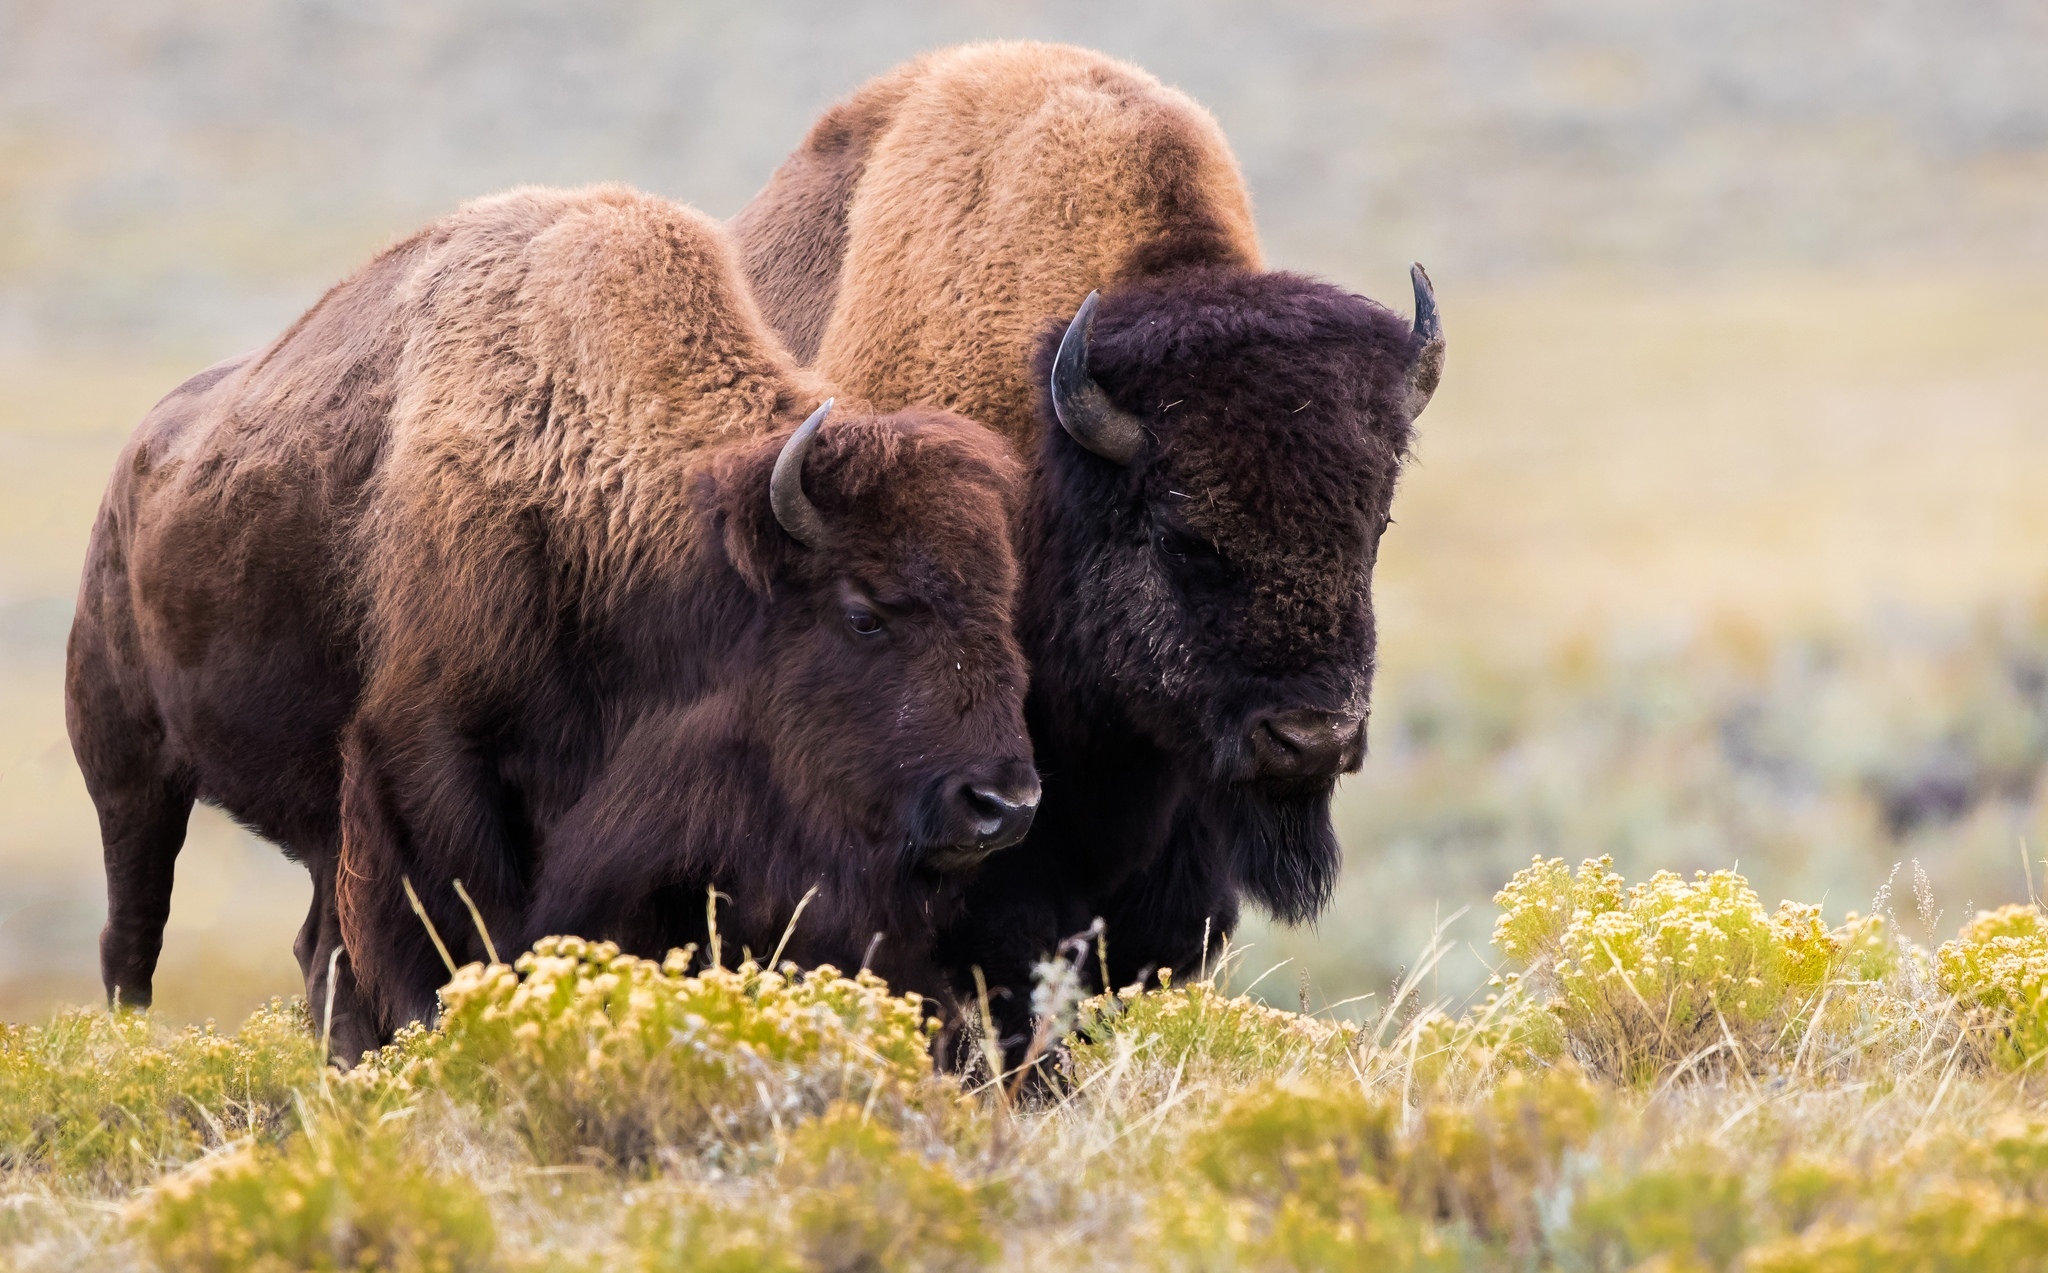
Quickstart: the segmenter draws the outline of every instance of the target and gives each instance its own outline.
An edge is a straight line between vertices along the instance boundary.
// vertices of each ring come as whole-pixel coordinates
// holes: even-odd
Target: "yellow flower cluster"
[[[1951,941],[1941,946],[1935,959],[1938,984],[1948,994],[1991,1011],[2000,1028],[2004,1045],[1996,1049],[2001,1058],[2017,1065],[2048,1051],[2048,917],[2035,905],[2009,905],[1994,911],[1980,913]]]
[[[485,1111],[506,1110],[544,1161],[570,1161],[593,1148],[620,1162],[642,1161],[664,1147],[695,1149],[707,1141],[747,1141],[785,1116],[814,1113],[836,1098],[893,1108],[929,1077],[930,1024],[916,995],[896,996],[870,972],[848,977],[833,968],[767,970],[752,962],[690,974],[691,951],[679,950],[660,963],[623,954],[613,945],[562,937],[543,939],[513,967],[472,965],[460,970],[443,993],[439,1029],[408,1032],[371,1062],[367,1083],[436,1089]]]
[[[489,1209],[480,1191],[469,1180],[425,1170],[407,1154],[402,1123],[371,1126],[325,1125],[293,1140],[284,1150],[252,1146],[201,1163],[167,1179],[135,1214],[135,1227],[161,1268],[207,1273],[347,1273],[372,1269],[406,1273],[464,1273],[489,1267],[496,1236]]]
[[[1317,1060],[1338,1061],[1362,1040],[1357,1026],[1270,1007],[1245,995],[1227,996],[1205,981],[1144,993],[1133,987],[1082,1002],[1072,1052],[1077,1075],[1084,1075],[1108,1059],[1118,1037],[1149,1042],[1168,1057],[1234,1069],[1260,1069]]]
[[[1502,952],[1529,965],[1529,983],[1548,992],[1547,1005],[1584,1059],[1607,1072],[1643,1080],[1676,1063],[1758,1051],[1797,1034],[1792,1028],[1814,1010],[1831,980],[1869,980],[1883,975],[1896,955],[1878,920],[1856,920],[1831,931],[1816,907],[1783,902],[1775,914],[1766,911],[1744,877],[1733,871],[1699,872],[1690,880],[1667,870],[1627,887],[1605,857],[1586,861],[1572,877],[1559,859],[1536,860],[1495,897],[1503,910],[1493,938]]]
[[[165,1168],[250,1134],[275,1135],[296,1124],[293,1093],[319,1069],[319,1052],[300,1006],[275,1001],[251,1015],[238,1033],[223,1036],[210,1027],[167,1030],[143,1012],[82,1009],[61,1013],[45,1026],[0,1025],[0,1166],[35,1170],[57,1180],[103,1187],[137,1184]]]

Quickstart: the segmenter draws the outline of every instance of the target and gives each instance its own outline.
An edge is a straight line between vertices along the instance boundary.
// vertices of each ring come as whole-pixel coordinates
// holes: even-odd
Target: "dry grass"
[[[2017,1034],[1992,978],[2040,989],[2008,967],[1984,924],[1936,958],[1875,929],[1834,932],[1763,912],[1739,877],[1641,886],[1539,862],[1506,893],[1502,945],[1529,960],[1531,980],[1461,1017],[1406,999],[1355,1025],[1229,997],[1216,975],[1168,990],[1051,1005],[1074,1030],[1041,1096],[973,1077],[919,1076],[917,1010],[867,980],[786,977],[751,966],[697,977],[571,941],[502,968],[463,970],[441,1032],[413,1034],[345,1076],[311,1067],[304,1017],[272,1010],[231,1040],[88,1011],[0,1038],[0,1251],[11,1267],[534,1269],[950,1269],[1071,1265],[1111,1269],[1621,1269],[2048,1268],[2048,1108],[2038,1091],[2039,1038]],[[1645,1011],[1616,1013],[1610,990],[1556,971],[1573,929],[1625,944],[1630,926],[1701,945],[1719,934],[1740,957],[1660,967],[1656,941],[1613,948]],[[1719,1017],[1726,1044],[1693,1048],[1693,1022]],[[1769,964],[1762,983],[1727,974]]]

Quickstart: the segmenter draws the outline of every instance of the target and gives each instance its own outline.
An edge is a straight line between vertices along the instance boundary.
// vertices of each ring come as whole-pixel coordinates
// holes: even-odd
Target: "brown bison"
[[[1120,981],[1197,960],[1204,940],[1231,930],[1246,894],[1289,922],[1314,916],[1328,898],[1340,856],[1327,809],[1336,777],[1361,765],[1375,647],[1370,581],[1412,424],[1437,386],[1445,347],[1426,276],[1414,269],[1415,320],[1321,282],[1264,269],[1240,172],[1211,117],[1137,68],[1076,48],[1003,42],[943,50],[895,70],[831,109],[732,226],[765,314],[825,377],[882,405],[945,405],[1002,430],[1034,465],[1020,531],[1020,631],[1033,672],[1027,710],[1046,797],[1025,851],[996,862],[973,886],[967,916],[941,936],[941,951],[957,980],[974,964],[1009,991],[1005,1027],[1022,1024],[1030,963],[1096,914],[1108,919],[1110,976]]]
[[[1022,835],[1038,795],[1021,713],[1025,671],[1012,631],[1016,571],[1007,536],[1017,464],[983,428],[933,409],[799,421],[825,395],[760,322],[723,229],[692,210],[616,186],[574,191],[521,190],[474,203],[376,257],[266,348],[199,374],[153,408],[120,458],[92,536],[68,655],[67,704],[73,746],[101,818],[109,901],[101,958],[109,995],[146,1005],[190,804],[214,802],[310,868],[316,896],[296,946],[316,1018],[335,995],[335,1050],[345,1056],[430,1013],[445,972],[404,892],[408,879],[457,960],[482,957],[482,941],[452,886],[459,878],[500,941],[542,926],[618,937],[652,953],[702,935],[709,887],[734,899],[721,919],[728,946],[770,950],[808,888],[820,889],[791,946],[795,957],[854,963],[881,931],[877,971],[928,990],[924,948],[968,867]]]

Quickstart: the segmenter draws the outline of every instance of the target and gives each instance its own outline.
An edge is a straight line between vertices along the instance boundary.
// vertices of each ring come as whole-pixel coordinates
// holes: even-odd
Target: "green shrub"
[[[266,1273],[388,1270],[392,1273],[450,1273],[487,1267],[494,1245],[492,1221],[483,1197],[469,1181],[426,1171],[406,1156],[402,1120],[371,1129],[345,1124],[326,1126],[292,1140],[284,1150],[257,1146],[200,1163],[165,1181],[136,1222],[148,1248],[163,1268],[200,1273]]]
[[[1602,1074],[1643,1082],[1679,1064],[1767,1057],[1780,1047],[1795,1044],[1831,980],[1871,980],[1889,971],[1895,952],[1878,921],[1852,919],[1841,929],[1829,930],[1816,907],[1784,902],[1775,914],[1766,912],[1745,879],[1735,871],[1698,872],[1690,882],[1667,870],[1628,888],[1606,858],[1585,861],[1574,878],[1559,859],[1536,860],[1495,897],[1503,909],[1493,939],[1502,952],[1529,965],[1527,983],[1544,991],[1575,1052]]]
[[[1162,1239],[1159,1252],[1176,1265],[1197,1268],[1367,1268],[1399,1271],[1456,1267],[1456,1252],[1429,1223],[1404,1213],[1396,1183],[1398,1113],[1392,1101],[1369,1098],[1356,1090],[1291,1083],[1267,1084],[1233,1103],[1190,1141],[1191,1160],[1207,1189],[1168,1188],[1152,1201]]]
[[[871,973],[848,978],[827,965],[805,973],[765,970],[752,963],[687,975],[689,952],[677,951],[660,964],[575,938],[546,938],[512,967],[469,965],[442,991],[443,1014],[437,1031],[410,1031],[370,1062],[365,1082],[439,1091],[491,1118],[508,1117],[542,1162],[567,1162],[595,1154],[620,1164],[643,1163],[662,1149],[697,1150],[756,1139],[780,1122],[815,1114],[836,1099],[849,1099],[891,1117],[931,1075],[928,1025],[917,996],[896,997]]]
[[[776,1177],[780,1187],[794,1192],[794,1221],[812,1268],[933,1270],[976,1267],[994,1258],[997,1248],[983,1226],[983,1208],[1001,1199],[999,1191],[965,1185],[949,1170],[904,1147],[896,1132],[861,1119],[857,1110],[843,1107],[794,1133]]]
[[[61,1013],[44,1026],[0,1026],[0,1169],[44,1173],[56,1181],[109,1190],[144,1183],[161,1172],[248,1135],[273,1137],[296,1126],[292,1091],[313,1079],[320,1067],[320,1051],[298,1002],[274,1001],[252,1014],[236,1034],[223,1036],[209,1027],[168,1031],[144,1012],[80,1009]]]
[[[1998,1026],[2002,1043],[1995,1051],[2002,1060],[2015,1065],[2025,1064],[2048,1050],[2048,919],[2036,905],[2008,905],[1995,911],[1981,912],[1961,930],[1957,938],[1941,946],[1936,956],[1937,982],[1944,991],[1990,1012]]]
[[[1750,1253],[1743,1266],[1746,1273],[1972,1273],[1978,1270],[1998,1270],[2002,1273],[2041,1273],[2048,1268],[2048,1210],[2007,1197],[1988,1185],[1943,1182],[1894,1210],[1882,1208],[1879,1218],[1865,1225],[1817,1224],[1799,1236],[1768,1244]]]
[[[1742,1253],[1750,1235],[1749,1210],[1740,1176],[1703,1168],[1646,1172],[1607,1186],[1590,1188],[1573,1209],[1570,1232],[1565,1241],[1595,1269],[1628,1269],[1661,1257],[1661,1266],[1672,1271],[1694,1269],[1727,1270]]]
[[[701,1192],[641,1205],[629,1223],[629,1242],[637,1267],[644,1270],[903,1270],[914,1273],[982,1267],[997,1255],[997,1246],[984,1227],[984,1208],[1001,1198],[999,1191],[966,1185],[947,1168],[905,1147],[898,1132],[863,1118],[859,1108],[841,1104],[793,1132],[783,1147],[783,1160],[748,1190],[714,1207]]]

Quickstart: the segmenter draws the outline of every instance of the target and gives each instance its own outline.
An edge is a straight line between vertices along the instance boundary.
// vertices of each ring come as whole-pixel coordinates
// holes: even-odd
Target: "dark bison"
[[[1022,1024],[1030,963],[1096,914],[1108,920],[1109,975],[1119,982],[1198,960],[1203,941],[1231,931],[1245,894],[1289,922],[1315,916],[1328,898],[1340,858],[1328,811],[1335,778],[1362,764],[1375,644],[1370,581],[1412,424],[1437,385],[1445,347],[1426,275],[1414,269],[1415,320],[1319,281],[1264,269],[1239,171],[1214,121],[1195,104],[1135,68],[1077,48],[1004,42],[945,50],[898,68],[831,109],[732,226],[766,315],[824,376],[883,405],[944,405],[997,427],[1034,463],[1020,535],[1020,632],[1034,672],[1027,710],[1046,797],[1025,851],[995,863],[973,886],[968,917],[943,933],[940,950],[957,977],[976,964],[1009,992],[1005,1028]]]
[[[337,945],[335,1050],[345,1056],[430,1013],[444,971],[403,891],[408,878],[458,960],[482,957],[483,944],[452,886],[459,877],[500,941],[525,933],[530,901],[549,925],[623,938],[652,952],[703,934],[707,887],[734,899],[722,918],[727,946],[770,950],[806,890],[820,888],[790,948],[796,957],[854,963],[882,931],[877,971],[924,989],[928,937],[968,866],[1022,835],[1038,795],[1021,713],[1025,671],[1012,631],[1016,571],[1007,536],[1017,464],[987,430],[933,409],[799,421],[826,393],[760,322],[723,229],[692,210],[616,186],[576,191],[521,190],[474,203],[376,257],[266,348],[195,376],[149,413],[120,459],[92,536],[67,660],[67,709],[74,748],[100,816],[110,902],[101,955],[109,995],[146,1005],[188,813],[195,798],[218,804],[310,868],[317,891],[296,947],[317,1017]]]

